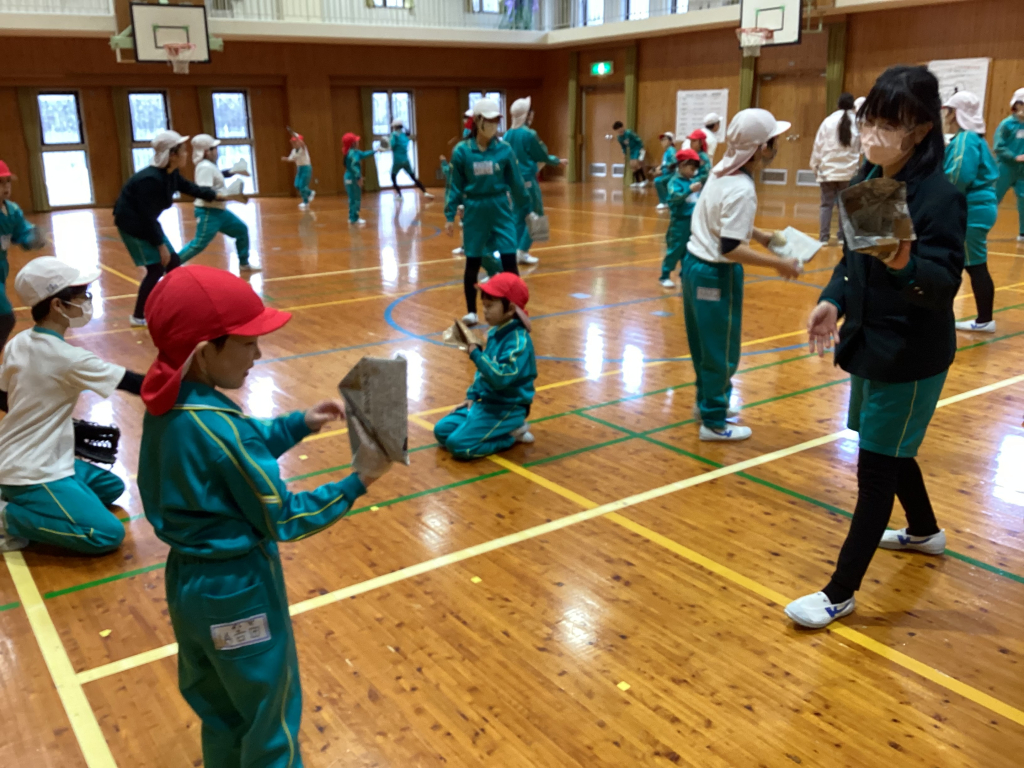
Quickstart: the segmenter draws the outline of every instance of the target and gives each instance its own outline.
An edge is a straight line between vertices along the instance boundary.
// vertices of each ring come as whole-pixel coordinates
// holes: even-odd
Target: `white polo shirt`
[[[125,374],[125,368],[106,362],[87,350],[71,345],[56,333],[36,327],[19,334],[6,346],[0,372],[0,389],[8,393],[10,411],[0,422],[0,485],[23,486],[50,482],[74,476],[74,434],[72,414],[80,394],[87,389],[107,398],[114,392]]]
[[[293,147],[287,160],[294,162],[298,166],[307,166],[311,165],[311,161],[308,149],[305,148]]]
[[[757,207],[757,195],[753,179],[742,170],[726,176],[711,175],[706,185],[702,190],[691,220],[691,235],[686,249],[699,259],[714,263],[733,263],[721,251],[721,238],[735,239],[747,244],[752,237]]]
[[[195,185],[210,187],[219,193],[226,193],[226,182],[222,173],[214,162],[204,158],[196,166],[194,179]],[[196,207],[225,208],[224,200],[205,201],[197,197],[194,202]]]

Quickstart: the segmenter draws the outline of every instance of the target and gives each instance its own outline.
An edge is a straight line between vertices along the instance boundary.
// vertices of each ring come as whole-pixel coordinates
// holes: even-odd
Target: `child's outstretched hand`
[[[324,425],[332,421],[340,421],[345,419],[345,413],[343,404],[338,401],[326,400],[319,403],[306,411],[304,418],[306,426],[314,433],[319,432]]]

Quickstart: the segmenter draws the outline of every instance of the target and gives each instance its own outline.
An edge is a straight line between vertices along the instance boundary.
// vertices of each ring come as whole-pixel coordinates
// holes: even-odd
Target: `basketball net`
[[[736,31],[745,57],[759,57],[762,46],[766,44],[774,38],[772,29],[751,27],[753,28],[741,28]]]
[[[166,43],[162,46],[166,53],[169,64],[170,63],[175,74],[188,74],[190,61],[197,44],[189,43]]]

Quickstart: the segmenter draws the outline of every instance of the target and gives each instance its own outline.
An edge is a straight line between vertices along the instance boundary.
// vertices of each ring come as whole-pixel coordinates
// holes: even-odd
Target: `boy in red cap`
[[[666,203],[670,210],[670,223],[666,235],[666,255],[663,261],[659,282],[664,288],[674,288],[671,276],[673,269],[682,262],[691,231],[691,219],[699,193],[700,185],[695,178],[701,165],[701,160],[697,152],[692,149],[684,149],[674,153],[675,171],[667,184]]]
[[[7,252],[12,243],[16,243],[26,250],[40,249],[45,243],[34,226],[27,222],[19,206],[10,200],[14,176],[5,162],[0,159],[0,351],[4,347],[15,325],[15,318],[12,306],[6,294],[5,284],[9,273],[9,266]]]
[[[376,150],[370,150],[364,151],[359,149],[360,136],[350,132],[342,136],[343,163],[345,168],[344,181],[346,190],[349,200],[349,223],[355,225],[365,225],[366,221],[360,217],[360,213],[363,182],[361,163],[365,158],[374,156]]]
[[[525,308],[529,298],[528,287],[519,276],[507,271],[494,276],[485,284],[479,286],[485,320],[492,327],[488,334],[485,350],[472,344],[467,351],[477,370],[473,383],[468,390],[465,402],[434,426],[435,439],[457,459],[468,460],[484,457],[508,449],[517,442],[532,443],[534,439],[526,422],[534,396],[534,383],[537,373],[533,344],[530,336],[531,324]]]
[[[183,696],[201,719],[204,764],[210,766],[301,766],[298,739],[302,705],[297,659],[277,542],[298,540],[326,528],[345,515],[370,484],[389,469],[389,461],[365,435],[352,463],[356,473],[308,492],[291,493],[281,479],[276,458],[327,423],[345,417],[341,402],[323,401],[309,410],[266,420],[250,418],[218,389],[239,389],[260,354],[257,338],[284,326],[291,314],[266,307],[245,281],[224,271],[202,266],[186,266],[173,271],[158,284],[147,307],[150,334],[160,354],[143,381],[142,394],[146,407],[137,479],[146,516],[160,539],[170,545],[165,578],[169,612],[179,648],[179,686]]]

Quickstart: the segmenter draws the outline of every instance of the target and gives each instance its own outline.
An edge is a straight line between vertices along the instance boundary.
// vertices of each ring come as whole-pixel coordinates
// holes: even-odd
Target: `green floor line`
[[[43,595],[43,599],[51,599],[68,594],[115,581],[121,580],[150,572],[163,567],[166,563],[162,561],[158,563],[140,568],[106,577],[67,588],[48,592]]]
[[[0,605],[0,612],[6,611],[12,609],[20,607],[20,602],[14,602],[3,605]]]

